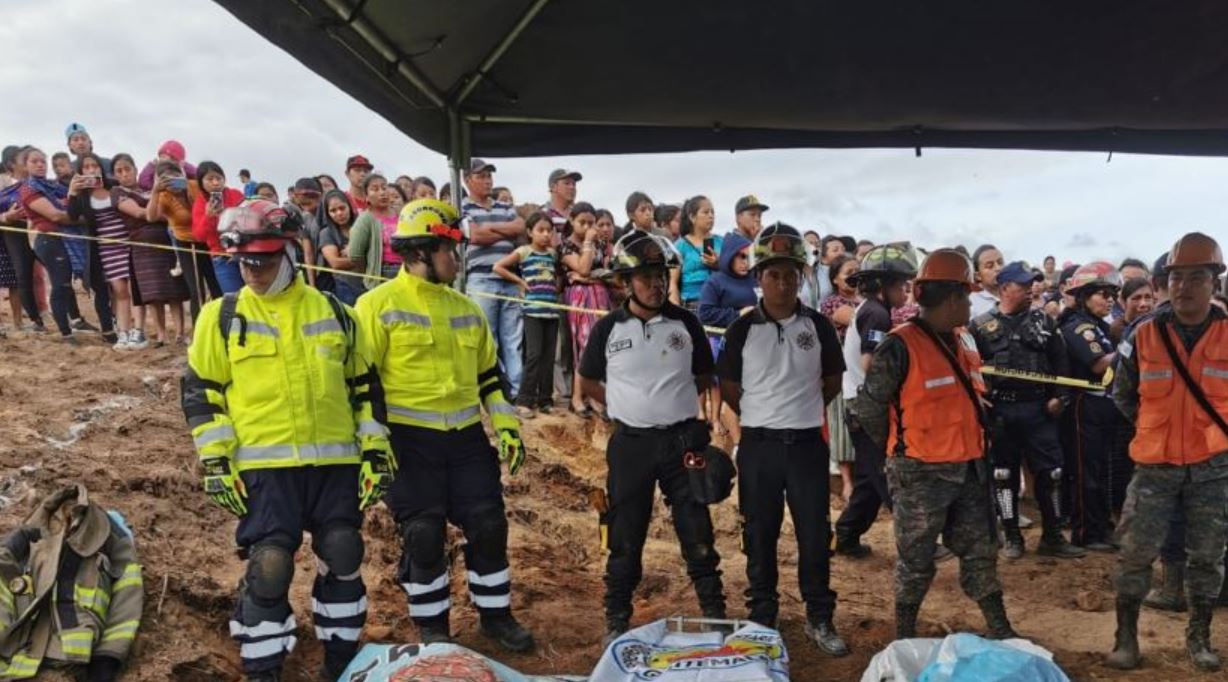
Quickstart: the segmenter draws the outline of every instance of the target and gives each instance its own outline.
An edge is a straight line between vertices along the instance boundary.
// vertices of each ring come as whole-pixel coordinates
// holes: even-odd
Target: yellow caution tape
[[[1111,368],[1106,372],[1102,383],[1097,383],[1085,380],[1033,372],[988,366],[981,367],[983,373],[988,375],[1033,382],[1059,385],[1096,391],[1102,391],[1107,389],[1111,386],[1113,373]]]

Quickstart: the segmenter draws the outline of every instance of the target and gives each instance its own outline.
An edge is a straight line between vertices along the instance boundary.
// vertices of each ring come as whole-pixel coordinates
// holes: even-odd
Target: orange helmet
[[[285,232],[288,214],[285,209],[272,202],[262,199],[247,200],[239,206],[226,209],[221,215],[218,222],[219,240],[227,253],[274,253],[284,250],[289,237]]]
[[[1103,261],[1094,261],[1076,269],[1068,281],[1067,294],[1074,296],[1085,290],[1089,292],[1100,289],[1119,289],[1122,285],[1122,278],[1120,272],[1110,263]]]
[[[971,288],[974,282],[974,271],[973,266],[969,258],[958,251],[950,248],[942,248],[935,250],[928,255],[922,263],[915,282],[919,283],[928,282],[951,282],[963,284]]]
[[[1193,232],[1185,235],[1176,242],[1169,253],[1166,265],[1166,270],[1176,267],[1208,267],[1217,275],[1226,270],[1221,249],[1217,242],[1209,236],[1198,232]]]

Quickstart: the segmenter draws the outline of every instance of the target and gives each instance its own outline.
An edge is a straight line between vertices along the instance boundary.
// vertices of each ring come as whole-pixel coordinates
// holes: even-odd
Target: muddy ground
[[[227,622],[242,566],[233,549],[234,519],[210,504],[200,490],[191,444],[178,405],[178,381],[185,349],[175,347],[119,354],[94,337],[77,349],[47,339],[12,332],[0,345],[0,528],[12,528],[40,497],[67,481],[84,480],[97,500],[124,513],[134,530],[145,571],[145,613],[136,650],[122,680],[211,682],[240,679],[237,649],[227,637]],[[527,422],[523,436],[531,455],[518,477],[505,479],[510,522],[515,608],[541,644],[534,655],[504,656],[480,636],[461,583],[454,583],[453,627],[458,642],[529,673],[588,673],[599,656],[603,556],[586,492],[603,484],[606,425],[558,412]],[[1101,655],[1111,646],[1114,626],[1110,577],[1113,558],[1101,555],[1063,564],[1029,555],[1017,562],[999,564],[1015,629],[1052,651],[1072,679],[1188,680],[1226,678],[1193,674],[1183,649],[1183,616],[1146,611],[1141,624],[1145,666],[1132,674],[1115,673],[1100,665]],[[833,560],[833,588],[840,594],[836,622],[854,652],[842,660],[822,657],[802,635],[803,611],[796,585],[796,551],[788,521],[781,542],[782,623],[796,680],[857,680],[872,655],[889,643],[893,632],[891,573],[894,556],[890,517],[884,512],[868,537],[875,555],[863,561]],[[382,506],[369,513],[366,528],[368,552],[364,573],[371,595],[371,611],[364,637],[370,641],[414,641],[403,593],[393,580],[399,547],[391,518]],[[636,598],[636,623],[696,609],[664,507],[659,503],[645,554],[645,577]],[[978,609],[959,591],[957,562],[942,565],[921,615],[923,635],[982,628]],[[315,563],[309,550],[301,550],[292,596],[299,623],[299,646],[288,664],[286,680],[314,680],[322,652],[310,626],[310,585]],[[714,509],[731,615],[744,615],[745,562],[738,550],[736,509],[732,499]],[[1221,618],[1212,637],[1220,649],[1228,649],[1228,627]],[[1034,547],[1038,531],[1032,530],[1027,538]],[[70,679],[54,672],[46,679]]]

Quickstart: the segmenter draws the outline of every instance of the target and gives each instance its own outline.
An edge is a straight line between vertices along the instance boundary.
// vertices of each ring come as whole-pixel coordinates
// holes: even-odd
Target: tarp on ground
[[[779,631],[751,623],[747,624],[728,635],[713,631],[697,632],[679,632],[670,620],[658,620],[627,632],[608,646],[588,680],[595,682],[789,682],[788,652]]]
[[[619,0],[467,0],[463,3],[416,0],[215,0],[238,19],[426,146],[447,154],[450,127],[444,108],[453,105],[471,121],[472,155],[493,157],[798,147],[979,147],[1118,151],[1228,155],[1228,3],[1217,0],[1175,2],[946,0],[938,2],[799,0]],[[501,50],[520,23],[524,29]]]
[[[522,674],[494,660],[461,646],[453,644],[402,644],[398,645],[378,644],[367,644],[361,650],[337,682],[417,682],[421,681],[442,682],[581,682],[586,678],[571,676],[531,676]]]
[[[895,641],[872,658],[860,682],[1069,682],[1068,676],[1052,661],[1052,653],[1024,639],[992,641],[971,634],[961,633],[941,638],[916,638]]]

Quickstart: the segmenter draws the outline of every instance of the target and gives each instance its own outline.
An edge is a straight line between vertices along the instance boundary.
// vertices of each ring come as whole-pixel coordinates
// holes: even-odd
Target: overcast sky
[[[1132,255],[1151,261],[1184,232],[1197,229],[1220,237],[1228,184],[1228,159],[1147,156],[1070,153],[926,149],[918,160],[911,150],[810,150],[497,160],[496,184],[510,186],[518,201],[544,202],[548,171],[559,166],[583,171],[579,198],[610,209],[622,220],[625,196],[642,189],[659,202],[676,202],[700,192],[714,199],[720,231],[732,227],[734,201],[750,192],[772,207],[764,220],[876,240],[909,239],[924,247],[995,242],[1008,257],[1039,261],[1046,253],[1081,262]],[[0,25],[0,43],[9,47],[4,72],[4,104],[0,108],[0,144],[33,143],[50,152],[66,148],[62,130],[73,120],[87,126],[100,153],[130,152],[142,162],[152,157],[161,142],[172,137],[185,143],[189,160],[216,159],[236,184],[240,166],[283,189],[299,176],[326,172],[341,178],[345,157],[360,152],[391,178],[399,174],[428,175],[441,185],[447,174],[445,158],[419,145],[208,0],[105,0],[44,0],[7,3]]]

